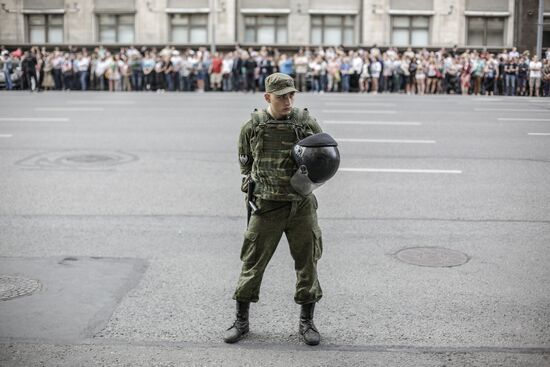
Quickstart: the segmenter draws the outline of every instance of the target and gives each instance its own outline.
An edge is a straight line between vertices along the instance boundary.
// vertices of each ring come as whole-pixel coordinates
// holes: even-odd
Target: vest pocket
[[[322,255],[323,249],[322,237],[322,233],[319,227],[314,227],[313,229],[314,245],[313,252],[314,260],[316,261],[320,259]]]
[[[247,230],[244,235],[244,239],[241,251],[240,258],[244,263],[254,263],[256,260],[256,245],[258,234],[254,232]]]

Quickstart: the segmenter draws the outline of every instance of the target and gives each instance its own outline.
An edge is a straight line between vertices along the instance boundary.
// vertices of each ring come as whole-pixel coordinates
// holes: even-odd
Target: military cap
[[[294,82],[293,78],[286,74],[280,73],[275,73],[268,76],[265,81],[265,88],[267,93],[272,93],[276,95],[283,95],[292,92],[297,92],[294,86]]]

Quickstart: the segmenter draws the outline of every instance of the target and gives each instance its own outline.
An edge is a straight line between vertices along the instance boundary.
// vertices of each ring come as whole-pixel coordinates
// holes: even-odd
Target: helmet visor
[[[293,188],[296,192],[302,196],[306,196],[322,185],[324,183],[316,183],[312,181],[308,176],[308,172],[306,166],[301,165],[291,178],[290,183]]]

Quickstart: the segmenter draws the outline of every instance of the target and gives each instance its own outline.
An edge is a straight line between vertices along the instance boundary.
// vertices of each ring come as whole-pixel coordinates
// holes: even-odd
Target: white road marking
[[[437,142],[434,140],[410,140],[388,139],[368,139],[346,138],[336,138],[334,139],[339,142],[343,142],[374,143],[394,143],[417,144],[434,144]]]
[[[411,169],[392,169],[370,168],[339,168],[339,171],[350,172],[363,172],[386,173],[427,173],[450,174],[460,174],[463,172],[459,170],[433,170]]]
[[[0,134],[0,138],[10,138],[14,135],[9,134]]]
[[[359,101],[355,102],[326,102],[325,105],[330,106],[352,106],[359,107],[378,106],[393,106],[397,105],[395,103],[375,102],[370,102]]]
[[[537,136],[550,136],[550,133],[528,133],[528,135]]]
[[[538,118],[497,118],[497,120],[502,121],[550,121],[550,119]]]
[[[548,100],[547,100],[541,99],[543,100],[527,100],[531,103],[550,103]]]
[[[486,99],[482,97],[478,98],[480,99],[474,99],[471,101],[476,102],[503,102],[503,100],[501,99],[496,99],[492,98],[490,99]]]
[[[34,111],[55,111],[74,112],[97,112],[104,111],[104,107],[38,107],[34,109],[36,110]]]
[[[346,114],[355,113],[366,114],[364,115],[371,114],[395,114],[396,112],[397,111],[383,110],[370,110],[364,109],[366,110],[322,110],[322,113],[342,113]]]
[[[135,101],[125,100],[118,101],[114,100],[103,100],[105,101],[97,100],[69,100],[65,102],[68,104],[73,104],[104,105],[133,105],[137,103]]]
[[[493,108],[475,108],[474,110],[479,112],[486,111],[493,111],[504,112],[502,111],[511,112],[539,112],[550,113],[550,110],[546,109],[519,109]]]
[[[402,122],[380,121],[363,121],[359,120],[355,121],[349,120],[345,121],[335,120],[326,120],[328,121],[324,121],[321,123],[328,124],[348,124],[371,125],[389,125],[396,126],[396,125],[403,126],[419,126],[423,124],[419,122]]]
[[[2,117],[1,116],[0,121],[17,122],[67,122],[70,120],[67,118],[61,118],[39,117]]]

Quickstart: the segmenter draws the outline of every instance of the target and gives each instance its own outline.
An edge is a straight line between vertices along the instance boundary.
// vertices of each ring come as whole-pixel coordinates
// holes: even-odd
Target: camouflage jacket
[[[290,184],[290,179],[297,168],[292,156],[292,147],[300,140],[308,136],[322,131],[316,120],[309,115],[307,109],[294,108],[287,120],[275,120],[265,111],[256,111],[252,114],[252,118],[242,126],[239,138],[238,149],[239,160],[241,173],[251,177],[255,184],[254,195],[266,200],[289,201],[303,199],[300,195],[296,193]]]

